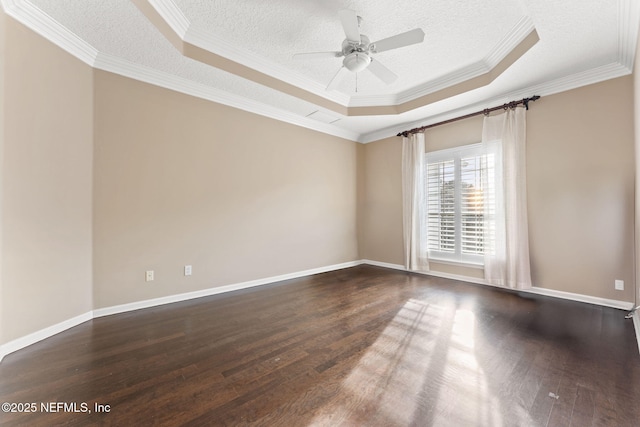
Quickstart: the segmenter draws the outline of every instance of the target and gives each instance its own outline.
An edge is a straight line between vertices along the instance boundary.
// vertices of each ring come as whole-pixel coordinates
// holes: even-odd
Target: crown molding
[[[188,43],[277,79],[284,81],[328,100],[347,106],[349,99],[348,95],[333,91],[329,92],[325,90],[325,86],[314,80],[284,67],[253,52],[239,48],[226,40],[210,32],[193,25],[172,0],[148,0],[150,4],[184,42]]]
[[[636,0],[618,0],[618,61],[631,72],[633,71],[635,57],[638,38],[638,23],[640,20],[640,3]]]
[[[523,41],[530,33],[536,30],[532,19],[528,16],[523,16],[516,23],[503,37],[485,57],[483,61],[486,65],[487,69],[491,69],[498,65],[507,55],[517,47],[519,43]]]
[[[426,82],[397,94],[365,96],[350,96],[334,91],[326,91],[324,85],[317,82],[248,50],[241,49],[209,31],[194,27],[182,13],[172,0],[146,0],[155,10],[158,15],[171,27],[187,31],[182,35],[174,29],[175,34],[181,37],[182,42],[203,50],[205,54],[200,53],[197,57],[183,49],[182,54],[196,60],[218,66],[216,57],[221,57],[304,91],[306,94],[293,93],[288,89],[283,89],[286,93],[313,102],[305,95],[313,95],[330,101],[340,106],[355,109],[347,111],[347,115],[369,115],[364,107],[396,107],[395,113],[401,112],[404,104],[457,85],[461,85],[477,77],[487,75],[496,68],[503,59],[517,48],[536,29],[529,17],[522,17],[483,59],[445,75],[438,79]],[[262,84],[273,85],[261,77],[240,72],[240,75]],[[473,82],[474,88],[483,86],[493,79],[498,75]],[[325,106],[342,115],[337,106]],[[465,84],[464,91],[470,90]],[[431,102],[425,98],[424,102]]]
[[[179,7],[171,0],[148,0],[150,5],[154,8],[163,19],[168,23],[171,28],[180,38],[184,39],[185,36],[191,24],[188,18],[184,15]]]
[[[524,16],[513,26],[482,60],[470,64],[436,79],[428,81],[397,94],[382,96],[352,96],[349,106],[358,107],[388,105],[399,105],[453,86],[483,75],[489,72],[493,69],[528,36],[535,31],[535,27],[530,17]]]
[[[7,14],[9,10],[16,7],[15,5],[15,1],[13,0],[0,0],[0,6]]]
[[[486,73],[490,70],[483,61],[479,61],[449,73],[439,78],[429,81],[398,94],[387,95],[353,96],[349,104],[350,107],[396,106],[450,87]]]
[[[5,13],[70,54],[92,67],[98,53],[97,49],[59,23],[34,5],[27,1],[19,0],[0,0]]]
[[[518,91],[518,93],[531,93],[535,92],[543,96],[547,96],[593,84],[599,83],[608,80],[629,75],[632,71],[625,66],[617,62],[605,65],[564,77],[559,78],[548,82],[530,86],[524,89]]]
[[[345,94],[335,91],[326,91],[325,86],[296,72],[290,70],[251,51],[240,49],[222,38],[217,36],[210,32],[195,27],[191,24],[183,40],[185,42],[250,68],[266,75],[288,83],[309,92],[347,107],[349,100],[349,96]],[[166,0],[155,0],[158,1],[168,1]]]
[[[530,86],[498,96],[486,99],[461,108],[430,116],[426,119],[410,122],[361,135],[359,141],[364,144],[395,136],[405,130],[428,125],[451,119],[482,110],[488,106],[497,105],[531,95],[548,96],[559,93],[631,74],[628,68],[616,62],[572,75],[556,79],[552,81]]]
[[[461,69],[448,74],[439,79],[428,82],[399,94],[396,103],[399,104],[411,101],[420,97],[445,89],[490,72],[511,52],[515,50],[529,35],[536,31],[535,27],[530,18],[525,16],[514,25],[482,60]]]
[[[309,118],[292,113],[218,89],[181,77],[144,66],[107,54],[99,53],[95,62],[94,68],[120,75],[129,78],[228,106],[298,126],[354,141],[358,141],[360,134]]]

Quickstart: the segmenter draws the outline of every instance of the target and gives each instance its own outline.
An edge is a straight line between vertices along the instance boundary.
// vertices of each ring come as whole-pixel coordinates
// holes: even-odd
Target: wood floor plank
[[[592,425],[594,416],[594,407],[595,401],[594,397],[595,393],[593,391],[583,387],[578,386],[576,399],[571,417],[571,422],[570,426],[577,427]]]
[[[406,273],[370,266],[360,266],[255,288],[95,319],[7,356],[0,365],[0,402],[87,404],[93,412],[68,411],[24,413],[0,412],[0,426],[94,425],[365,426],[640,426],[640,359],[633,326],[619,310],[484,287],[446,279]],[[95,412],[95,403],[109,405],[109,412]]]

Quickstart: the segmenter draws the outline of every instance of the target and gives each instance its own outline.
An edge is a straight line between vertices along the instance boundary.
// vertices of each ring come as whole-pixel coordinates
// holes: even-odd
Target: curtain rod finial
[[[539,97],[541,96],[535,95],[530,98],[525,98],[521,101],[524,105],[526,110],[529,110],[529,102],[531,101],[535,101],[541,98]]]

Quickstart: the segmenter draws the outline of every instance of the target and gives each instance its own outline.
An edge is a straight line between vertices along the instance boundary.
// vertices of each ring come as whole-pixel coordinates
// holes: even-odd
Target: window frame
[[[429,224],[429,166],[433,164],[453,160],[454,166],[454,252],[446,252],[429,249],[430,244],[429,237],[429,233],[427,233],[427,255],[429,259],[435,262],[441,262],[474,266],[484,266],[484,254],[473,254],[463,253],[462,248],[462,176],[461,159],[471,157],[479,157],[490,154],[494,154],[494,163],[498,153],[494,144],[490,144],[484,147],[482,143],[475,143],[467,145],[429,152],[425,153],[425,186],[427,201],[427,216],[426,220]]]

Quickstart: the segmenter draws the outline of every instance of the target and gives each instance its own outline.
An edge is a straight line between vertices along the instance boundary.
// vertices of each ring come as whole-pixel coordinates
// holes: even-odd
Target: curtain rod
[[[541,96],[534,95],[534,96],[517,101],[512,101],[499,106],[494,107],[464,115],[459,117],[420,127],[398,133],[397,136],[401,136],[408,137],[408,135],[418,133],[430,128],[450,123],[482,114],[487,115],[491,112],[502,109],[506,110],[509,108],[514,108],[519,105],[523,104],[528,111],[529,106],[529,102],[538,100]]]

